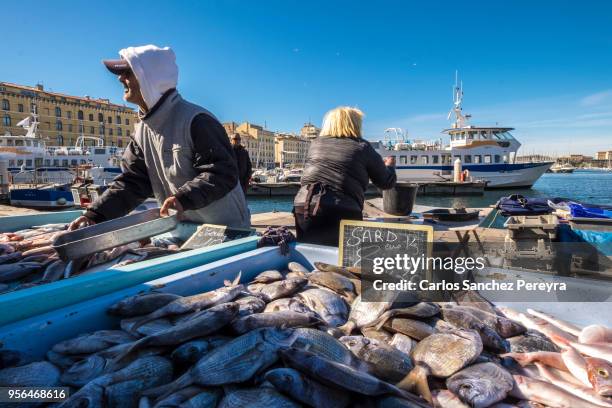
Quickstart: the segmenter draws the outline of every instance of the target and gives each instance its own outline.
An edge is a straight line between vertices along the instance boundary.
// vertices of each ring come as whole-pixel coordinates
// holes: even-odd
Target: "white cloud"
[[[591,106],[598,105],[608,100],[612,100],[612,89],[606,90],[586,96],[579,101],[582,106]]]

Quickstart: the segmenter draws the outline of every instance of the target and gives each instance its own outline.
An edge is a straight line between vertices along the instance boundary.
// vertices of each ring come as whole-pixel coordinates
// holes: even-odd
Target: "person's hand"
[[[69,228],[68,226],[68,231],[73,231],[83,227],[90,226],[95,224],[95,222],[89,218],[83,215],[83,216],[78,217],[77,219],[70,223]]]
[[[176,216],[180,219],[184,210],[178,199],[174,196],[170,196],[165,200],[160,209],[160,216],[165,217],[169,216],[169,209],[173,209],[177,212]]]
[[[384,162],[386,166],[395,166],[396,162],[395,156],[387,156],[386,158],[385,156]]]

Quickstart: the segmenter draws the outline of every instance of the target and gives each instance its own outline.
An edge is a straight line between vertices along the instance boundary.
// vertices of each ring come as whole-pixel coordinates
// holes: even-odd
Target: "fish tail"
[[[150,337],[144,337],[144,338],[134,341],[128,349],[119,354],[110,361],[111,367],[118,364],[127,357],[137,351],[141,348],[147,345],[150,341]]]
[[[241,278],[241,274],[242,272],[240,271],[237,276],[233,281],[225,280],[224,281],[224,285],[227,286],[237,286],[239,283]]]
[[[380,331],[381,329],[391,316],[391,315],[388,310],[387,312],[385,312],[379,317],[375,323],[376,325],[375,327],[376,331]]]
[[[413,370],[402,380],[397,384],[398,388],[408,391],[412,391],[416,390],[419,394],[431,404],[433,404],[433,401],[430,389],[427,380],[427,371],[423,367],[419,366],[415,366]]]
[[[351,334],[356,325],[352,320],[349,320],[343,325],[337,328],[343,333],[347,336]]]
[[[139,335],[136,330],[142,326],[150,322],[159,318],[163,317],[163,313],[158,313],[163,309],[159,309],[145,316],[141,319],[135,322],[129,331],[133,334],[135,335]]]

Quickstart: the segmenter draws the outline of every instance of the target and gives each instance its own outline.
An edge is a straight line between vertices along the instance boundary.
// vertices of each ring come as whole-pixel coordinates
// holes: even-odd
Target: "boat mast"
[[[462,106],[463,90],[462,81],[459,81],[458,76],[458,71],[456,71],[456,78],[455,85],[453,88],[453,102],[454,106],[449,112],[447,116],[447,120],[450,120],[453,113],[455,114],[455,120],[451,127],[454,129],[457,128],[462,128],[467,125],[467,122],[470,116],[471,115],[463,115],[462,110]]]

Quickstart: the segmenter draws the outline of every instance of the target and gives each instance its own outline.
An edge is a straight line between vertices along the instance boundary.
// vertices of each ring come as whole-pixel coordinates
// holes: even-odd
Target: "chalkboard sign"
[[[340,225],[339,263],[344,266],[361,267],[362,300],[367,301],[390,301],[394,300],[411,301],[418,300],[418,294],[410,292],[402,292],[400,296],[397,292],[376,290],[374,282],[378,280],[382,282],[417,281],[430,278],[430,269],[426,263],[416,264],[422,266],[414,266],[413,271],[386,266],[377,273],[374,267],[376,260],[408,256],[413,260],[422,261],[431,256],[433,237],[433,227],[419,225],[377,222],[343,220]]]
[[[431,252],[431,244],[433,240],[433,227],[420,225],[363,221],[342,220],[340,227],[339,262],[344,266],[360,266],[363,259],[372,260],[373,257],[392,256],[399,254],[407,254],[411,256],[429,256]]]
[[[210,246],[233,240],[250,236],[257,232],[253,229],[244,229],[232,228],[222,225],[206,224],[202,224],[197,230],[183,245],[180,249],[192,249]]]

